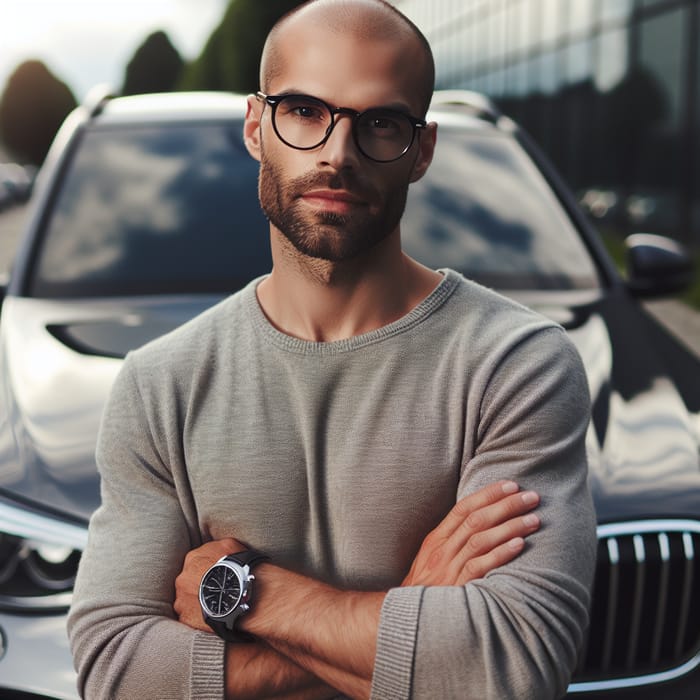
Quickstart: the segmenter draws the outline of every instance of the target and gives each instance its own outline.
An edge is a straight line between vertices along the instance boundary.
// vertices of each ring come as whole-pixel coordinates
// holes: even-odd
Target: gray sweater
[[[255,282],[177,330],[129,355],[115,384],[103,418],[97,455],[102,482],[102,504],[92,519],[69,618],[69,631],[82,693],[89,698],[222,698],[224,643],[214,635],[191,630],[172,619],[173,583],[187,551],[210,539],[232,535],[271,556],[273,562],[344,588],[390,589],[382,609],[373,682],[373,698],[391,700],[407,698],[554,698],[565,693],[585,628],[595,553],[594,514],[587,486],[584,439],[589,419],[589,396],[581,361],[561,328],[530,311],[449,271],[430,297],[400,320],[364,335],[330,343],[307,342],[282,334],[269,324],[256,301]],[[517,560],[464,587],[398,587],[424,537],[460,497],[502,477],[541,493],[543,526]]]

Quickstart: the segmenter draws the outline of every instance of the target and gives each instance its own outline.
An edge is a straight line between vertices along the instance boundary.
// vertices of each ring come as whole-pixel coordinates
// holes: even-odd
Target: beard
[[[398,226],[405,208],[409,182],[401,182],[382,193],[363,184],[352,174],[312,172],[285,182],[281,168],[268,158],[262,149],[259,179],[259,197],[262,209],[269,220],[302,255],[334,262],[340,262],[352,259],[365,253],[389,236]],[[317,211],[309,211],[299,197],[316,188],[348,190],[369,204],[356,207],[358,211],[351,214]]]

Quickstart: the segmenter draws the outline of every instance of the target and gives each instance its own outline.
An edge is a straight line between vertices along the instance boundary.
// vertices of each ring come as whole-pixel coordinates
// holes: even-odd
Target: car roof
[[[89,110],[92,120],[101,124],[127,124],[135,121],[141,124],[149,122],[163,123],[170,121],[182,121],[238,117],[244,117],[246,109],[246,96],[228,92],[175,92],[119,97],[105,97],[96,104],[91,105],[86,101],[85,107]]]
[[[92,126],[103,125],[117,125],[177,122],[225,118],[244,118],[246,110],[246,96],[238,93],[219,91],[177,92],[122,96],[114,96],[105,88],[97,87],[86,99],[81,107]],[[482,95],[464,90],[438,90],[434,94],[428,116],[429,120],[437,120],[440,124],[476,128],[497,128],[502,116],[490,100]]]

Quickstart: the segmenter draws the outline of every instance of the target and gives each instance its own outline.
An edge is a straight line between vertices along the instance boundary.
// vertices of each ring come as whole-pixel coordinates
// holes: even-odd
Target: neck
[[[372,331],[399,319],[422,301],[438,284],[441,276],[416,262],[401,251],[399,230],[382,241],[367,254],[348,261],[337,263],[301,255],[279,232],[273,230],[271,238],[273,263],[272,273],[257,287],[258,300],[264,312],[272,324],[286,334],[309,341],[326,342],[344,339]]]

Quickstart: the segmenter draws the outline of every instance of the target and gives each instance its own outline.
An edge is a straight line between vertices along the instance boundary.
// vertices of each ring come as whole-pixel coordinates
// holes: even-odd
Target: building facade
[[[472,89],[488,94],[505,113],[519,121],[548,154],[590,212],[604,224],[625,233],[643,231],[667,234],[700,249],[700,0],[395,0],[394,4],[419,26],[431,42],[435,54],[438,87]]]

